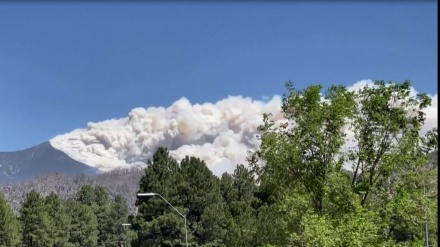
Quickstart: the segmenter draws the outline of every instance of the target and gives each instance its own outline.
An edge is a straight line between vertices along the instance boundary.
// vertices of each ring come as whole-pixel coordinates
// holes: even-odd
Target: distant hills
[[[54,148],[48,141],[24,150],[12,152],[0,152],[0,185],[13,182],[22,181],[32,177],[49,173],[78,174],[96,174],[100,172],[97,168],[92,167],[72,159],[63,152]]]
[[[55,192],[62,198],[67,198],[74,197],[79,189],[85,185],[100,185],[106,188],[111,198],[119,194],[124,196],[132,212],[134,212],[135,208],[134,203],[136,199],[135,196],[139,187],[139,181],[144,172],[140,166],[135,166],[127,168],[118,168],[108,172],[103,172],[98,169],[75,160],[71,158],[63,152],[53,147],[49,141],[24,150],[13,152],[0,152],[0,193],[3,193],[13,209],[17,212],[26,195],[30,190],[34,189],[42,195],[47,195],[51,192]]]

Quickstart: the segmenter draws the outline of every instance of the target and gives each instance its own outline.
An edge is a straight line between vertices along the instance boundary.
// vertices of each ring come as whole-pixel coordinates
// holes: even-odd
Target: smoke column
[[[89,123],[85,129],[77,129],[69,133],[57,136],[50,140],[51,145],[67,154],[73,159],[104,171],[109,171],[113,169],[139,165],[143,166],[159,146],[166,146],[174,158],[179,161],[187,155],[202,158],[215,175],[220,175],[224,172],[232,172],[237,164],[246,164],[246,158],[249,151],[256,150],[260,143],[257,137],[257,128],[262,122],[262,113],[272,113],[272,119],[278,123],[285,121],[281,112],[282,97],[274,96],[270,101],[259,101],[239,96],[233,96],[214,103],[192,104],[185,98],[181,98],[168,107],[135,108],[124,118],[107,120],[95,123]],[[425,130],[437,126],[437,95],[434,95],[431,107],[427,109],[427,122]],[[352,90],[360,88],[367,84],[372,84],[371,79],[358,82],[347,89]]]

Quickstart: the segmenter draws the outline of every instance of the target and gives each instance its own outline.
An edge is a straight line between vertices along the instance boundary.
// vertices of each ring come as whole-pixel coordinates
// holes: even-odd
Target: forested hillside
[[[425,120],[423,109],[431,103],[431,99],[423,94],[412,96],[410,83],[393,84],[377,81],[374,87],[366,87],[351,93],[341,86],[333,86],[321,95],[322,87],[314,84],[303,90],[297,90],[287,83],[288,92],[282,104],[287,121],[277,126],[265,115],[263,124],[259,129],[261,144],[259,150],[249,154],[248,166],[238,165],[232,174],[225,173],[219,178],[210,171],[204,161],[195,157],[187,157],[180,161],[174,159],[167,148],[159,147],[143,171],[121,171],[99,177],[99,183],[88,177],[68,178],[78,191],[67,186],[44,185],[49,177],[40,177],[25,185],[44,192],[43,196],[35,190],[28,191],[15,216],[4,199],[0,196],[0,246],[82,246],[131,246],[135,247],[158,246],[244,246],[351,247],[437,246],[438,226],[438,208],[437,167],[438,133],[436,128],[422,135],[421,129]],[[133,200],[138,211],[129,217],[126,201],[118,193]],[[18,202],[21,197],[11,185],[9,197]],[[354,168],[349,174],[342,167],[349,164]],[[63,198],[73,197],[69,199],[60,199],[56,193],[63,194]],[[125,222],[131,225],[126,229],[121,225]],[[137,192],[145,193],[135,198]],[[351,131],[345,131],[348,124]]]
[[[60,198],[65,199],[74,197],[81,187],[87,185],[96,186],[94,185],[99,185],[105,188],[111,198],[113,198],[117,195],[122,195],[126,200],[129,206],[130,211],[133,212],[136,210],[134,205],[139,185],[139,181],[144,171],[138,167],[130,169],[124,169],[116,170],[98,175],[85,175],[57,174],[48,174],[35,177],[22,182],[12,183],[0,187],[0,191],[4,194],[6,199],[10,204],[15,212],[18,212],[20,204],[24,201],[25,196],[29,191],[34,190],[44,196],[48,195],[52,192],[56,193]]]

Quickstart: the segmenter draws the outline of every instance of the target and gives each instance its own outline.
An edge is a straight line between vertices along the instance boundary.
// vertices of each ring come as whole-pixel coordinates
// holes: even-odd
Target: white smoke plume
[[[210,169],[218,176],[225,172],[232,172],[237,164],[245,164],[248,151],[256,150],[260,143],[257,137],[257,128],[262,122],[263,113],[272,113],[274,121],[280,122],[284,121],[281,111],[282,96],[274,96],[270,101],[260,101],[238,96],[231,96],[215,103],[192,104],[185,98],[180,99],[167,108],[160,107],[140,108],[135,108],[125,118],[108,120],[96,123],[89,123],[86,129],[78,129],[66,134],[57,136],[49,141],[53,147],[62,151],[74,159],[103,171],[108,171],[118,168],[145,164],[159,146],[168,147],[171,155],[179,161],[187,155],[199,157],[204,160]],[[431,106],[426,110],[427,116],[425,131],[437,126],[437,95],[435,95]],[[368,84],[373,84],[372,80],[363,80],[348,88],[351,90],[356,89]]]
[[[66,134],[57,136],[50,141],[53,147],[62,151],[76,160],[104,171],[129,165],[145,165],[146,160],[151,157],[157,147],[162,146],[168,147],[172,156],[179,161],[187,155],[199,157],[205,161],[210,169],[217,175],[227,171],[233,171],[236,164],[246,164],[247,151],[255,150],[260,144],[256,136],[258,127],[262,122],[262,113],[274,113],[273,120],[282,120],[281,107],[281,96],[276,96],[266,102],[240,97],[228,97],[216,103],[192,104],[185,98],[180,99],[167,108],[158,107],[142,108],[134,108],[126,118],[116,119],[95,123],[89,123],[87,129],[78,129]]]

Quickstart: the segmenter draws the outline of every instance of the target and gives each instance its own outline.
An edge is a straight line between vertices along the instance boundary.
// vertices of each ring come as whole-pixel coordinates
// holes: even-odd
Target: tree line
[[[237,165],[232,174],[225,173],[220,177],[215,176],[201,158],[187,157],[179,162],[163,147],[158,148],[147,164],[139,184],[139,193],[157,193],[167,200],[173,207],[159,196],[138,197],[136,201],[137,213],[129,215],[125,201],[120,195],[112,201],[102,186],[83,186],[74,199],[61,200],[53,193],[44,198],[34,191],[28,193],[18,215],[13,214],[3,197],[0,197],[0,246],[131,246],[135,247],[154,246],[185,246],[187,232],[188,246],[290,246],[307,247],[408,246],[424,246],[427,238],[430,246],[437,246],[437,129],[433,129],[422,135],[421,129],[426,119],[423,110],[431,104],[431,100],[426,94],[412,95],[410,82],[388,83],[377,81],[374,86],[366,86],[352,92],[341,86],[331,86],[323,94],[321,85],[312,85],[303,90],[296,90],[290,82],[286,84],[288,93],[284,96],[282,108],[286,122],[273,122],[270,115],[264,115],[264,124],[259,127],[260,149],[249,154],[248,165]],[[122,223],[129,223],[131,227],[123,228]],[[348,127],[352,135],[345,135]],[[350,165],[351,171],[345,170]]]
[[[0,193],[3,193],[15,213],[18,213],[21,205],[23,203],[27,193],[33,189],[41,195],[46,196],[53,192],[57,194],[61,199],[74,198],[78,192],[82,187],[88,185],[93,186],[101,186],[105,188],[108,193],[110,198],[114,198],[118,195],[122,195],[126,200],[131,214],[137,210],[135,206],[136,197],[136,193],[139,189],[139,181],[143,174],[143,168],[137,167],[131,167],[124,169],[116,169],[105,173],[89,175],[83,174],[75,174],[49,173],[36,176],[24,181],[20,181],[0,186]]]
[[[122,196],[116,196],[113,200],[109,198],[108,194],[103,186],[94,186],[86,185],[81,188],[76,197],[63,200],[57,194],[53,192],[44,197],[34,190],[28,192],[25,199],[20,208],[18,218],[13,212],[11,208],[7,203],[3,195],[0,194],[0,246],[5,247],[16,247],[20,246],[37,247],[73,247],[118,246],[122,243],[127,240],[128,234],[123,228],[122,224],[127,222],[129,214],[128,207],[125,200]]]

